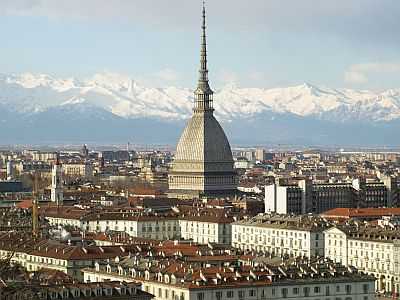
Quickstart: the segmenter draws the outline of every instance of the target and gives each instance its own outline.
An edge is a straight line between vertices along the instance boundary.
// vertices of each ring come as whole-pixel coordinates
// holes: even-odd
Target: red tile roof
[[[400,215],[400,208],[336,208],[325,212],[321,214],[322,217],[329,218],[345,219],[354,218],[361,218],[365,217],[370,218],[379,218],[385,216]]]

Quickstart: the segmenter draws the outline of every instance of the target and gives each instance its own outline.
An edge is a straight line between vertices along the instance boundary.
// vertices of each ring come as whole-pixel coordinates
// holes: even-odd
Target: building
[[[58,153],[56,152],[47,152],[35,151],[31,151],[30,153],[32,156],[32,160],[34,161],[51,162],[55,162],[58,156]]]
[[[128,151],[120,150],[118,151],[103,151],[99,153],[99,158],[105,159],[103,160],[106,161],[111,162],[115,161],[120,162],[125,161],[129,161],[130,157],[130,155]]]
[[[209,85],[207,63],[206,26],[205,9],[203,13],[202,35],[200,75],[197,87],[194,94],[195,101],[192,117],[188,123],[179,141],[173,163],[169,175],[169,196],[179,198],[198,198],[204,196],[208,196],[223,195],[235,193],[238,181],[234,166],[231,148],[228,140],[222,128],[214,116],[213,99],[213,92]]]
[[[197,243],[205,244],[214,243],[230,245],[231,243],[232,231],[231,233],[232,228],[231,224],[234,220],[233,216],[228,216],[223,209],[210,209],[208,210],[200,210],[187,214],[182,214],[179,219],[180,237],[186,240],[191,240]]]
[[[28,299],[45,300],[55,300],[59,299],[70,300],[90,300],[95,298],[97,299],[120,300],[149,300],[155,298],[150,294],[145,292],[140,289],[140,284],[132,282],[129,283],[116,281],[109,281],[111,282],[89,283],[69,283],[45,285],[39,285],[35,283],[28,282],[27,284],[16,283],[0,285],[0,299],[5,300],[24,300]]]
[[[266,214],[257,216],[247,220],[242,220],[232,224],[232,246],[244,250],[252,250],[267,253],[271,255],[290,256],[298,256],[311,257],[324,255],[324,241],[323,232],[329,225],[320,218],[312,216],[305,216],[271,215]]]
[[[256,149],[255,154],[255,159],[258,161],[263,162],[265,159],[265,150],[261,148],[257,148],[259,149]]]
[[[93,166],[89,163],[63,163],[62,166],[63,173],[66,177],[77,178],[75,177],[91,178],[93,175]]]
[[[59,161],[58,156],[53,167],[52,173],[51,194],[51,201],[57,205],[62,205],[63,203],[63,184],[62,171],[62,167]]]
[[[217,243],[231,245],[231,223],[234,222],[234,218],[226,213],[223,209],[208,209],[196,210],[185,212],[178,212],[175,214],[161,213],[126,212],[104,211],[86,211],[81,209],[64,207],[50,207],[42,210],[42,215],[44,215],[51,225],[58,226],[69,226],[74,227],[86,232],[123,232],[132,237],[146,238],[157,240],[183,239],[201,243]]]
[[[290,213],[297,214],[301,214],[305,212],[306,200],[303,191],[299,186],[294,185],[290,185],[282,186],[277,184],[273,184],[265,187],[265,212],[267,213],[274,212],[280,214],[285,214]]]
[[[377,291],[396,293],[400,293],[400,234],[399,230],[387,225],[375,226],[367,226],[363,224],[355,223],[350,223],[343,225],[339,225],[328,229],[324,232],[325,240],[325,256],[346,266],[353,266],[357,268],[361,271],[375,276],[377,280],[375,286]]]
[[[13,180],[15,177],[15,170],[14,166],[13,161],[9,160],[6,165],[7,179],[9,181]]]
[[[278,179],[276,183],[265,187],[265,208],[266,212],[274,212],[282,214],[301,214],[312,213],[319,214],[325,211],[338,208],[375,207],[386,207],[390,202],[388,195],[394,195],[396,188],[393,187],[393,182],[389,180],[386,184],[390,184],[391,191],[389,194],[389,187],[383,182],[367,182],[362,179],[357,179],[350,183],[314,183],[310,180],[306,179],[301,179],[294,183],[286,184],[281,184]]]
[[[82,269],[88,267],[93,267],[96,262],[113,258],[126,256],[137,249],[135,245],[115,246],[91,246],[84,245],[76,246],[59,243],[53,240],[41,239],[35,239],[23,232],[0,232],[0,259],[4,259],[11,258],[12,262],[18,263],[29,272],[37,271],[43,269],[48,269],[57,270],[69,275],[78,280],[83,280],[83,276]]]
[[[371,300],[375,298],[373,277],[359,274],[355,268],[347,268],[324,259],[311,261],[299,259],[292,262],[281,263],[280,265],[264,263],[255,266],[238,264],[237,260],[231,260],[231,256],[227,255],[221,257],[227,259],[222,266],[207,265],[200,265],[179,260],[162,259],[154,253],[156,257],[142,256],[138,255],[120,260],[103,263],[97,263],[94,268],[88,268],[84,270],[85,282],[122,280],[128,282],[133,280],[142,283],[142,287],[145,291],[154,295],[156,300],[246,300],[288,299],[293,298],[304,300],[326,299],[347,300]]]

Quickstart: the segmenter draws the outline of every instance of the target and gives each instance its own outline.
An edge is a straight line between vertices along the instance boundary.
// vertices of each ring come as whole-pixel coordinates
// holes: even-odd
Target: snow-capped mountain
[[[32,131],[39,122],[45,127],[51,117],[57,116],[56,120],[63,120],[63,127],[73,126],[71,118],[80,119],[84,128],[84,122],[100,123],[105,120],[109,121],[107,125],[112,127],[116,121],[121,126],[128,126],[134,122],[139,122],[147,128],[157,121],[164,130],[164,123],[176,124],[175,130],[181,128],[184,122],[191,114],[193,98],[193,90],[186,88],[169,87],[161,88],[153,88],[141,86],[133,79],[116,74],[102,73],[85,80],[73,79],[58,79],[44,74],[0,75],[0,110],[4,113],[0,114],[0,124],[7,124],[9,130],[13,131],[17,137],[22,124],[16,126],[16,122],[29,124]],[[274,128],[282,134],[287,131],[286,139],[292,140],[290,132],[291,123],[296,122],[296,128],[307,121],[310,125],[310,130],[317,126],[318,128],[313,134],[324,136],[329,135],[329,131],[318,133],[321,129],[331,126],[337,128],[337,124],[342,124],[344,130],[355,124],[366,124],[370,126],[384,126],[392,130],[392,124],[400,120],[400,89],[378,92],[317,87],[309,84],[304,84],[299,86],[269,89],[255,88],[239,88],[231,85],[215,90],[215,101],[216,115],[225,125],[234,137],[237,132],[245,130],[244,124],[253,124],[247,129],[254,131],[254,135],[262,135]],[[285,130],[275,127],[284,119],[287,125],[281,124]],[[235,129],[237,119],[241,121],[241,128]],[[65,119],[66,114],[71,122]],[[269,140],[276,138],[270,135]],[[304,138],[308,133],[304,132]],[[300,133],[296,133],[297,139]],[[312,140],[318,142],[318,138]]]
[[[7,105],[19,112],[27,112],[32,113],[44,111],[52,107],[86,103],[90,105],[102,108],[118,116],[126,118],[147,117],[156,117],[180,120],[188,118],[191,113],[193,94],[192,90],[184,88],[169,87],[165,88],[148,88],[138,85],[133,79],[115,74],[98,74],[89,80],[65,79],[56,79],[46,75],[21,74],[23,75],[0,75],[0,103]],[[304,117],[313,116],[333,121],[361,120],[366,121],[388,121],[400,118],[400,90],[391,90],[380,93],[368,91],[323,88],[305,84],[293,87],[269,89],[255,88],[238,88],[230,85],[216,91],[215,98],[216,115],[224,121],[240,118],[249,118],[266,111],[270,111],[278,113],[291,113],[295,115]]]

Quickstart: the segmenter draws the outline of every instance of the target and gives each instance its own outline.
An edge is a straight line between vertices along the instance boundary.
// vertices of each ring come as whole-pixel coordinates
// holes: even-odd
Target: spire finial
[[[203,0],[202,17],[202,29],[201,42],[200,61],[200,65],[198,85],[195,94],[196,102],[195,109],[200,110],[212,110],[212,96],[213,92],[209,85],[208,75],[207,58],[207,47],[206,24],[206,9],[205,0]]]

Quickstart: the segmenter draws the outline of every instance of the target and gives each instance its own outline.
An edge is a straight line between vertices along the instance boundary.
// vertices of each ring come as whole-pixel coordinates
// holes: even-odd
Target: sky
[[[213,87],[218,88],[232,83],[242,87],[283,87],[306,83],[336,88],[350,88],[380,90],[400,87],[400,0],[207,0],[208,44],[210,77]],[[58,77],[68,77],[89,78],[98,72],[109,72],[127,75],[148,86],[169,86],[194,87],[199,63],[201,10],[202,0],[0,0],[0,73],[43,73]]]

